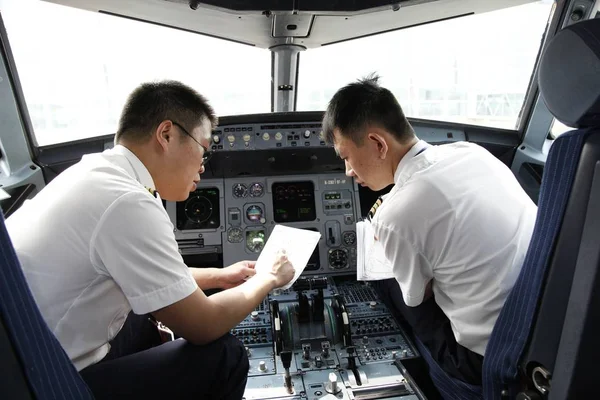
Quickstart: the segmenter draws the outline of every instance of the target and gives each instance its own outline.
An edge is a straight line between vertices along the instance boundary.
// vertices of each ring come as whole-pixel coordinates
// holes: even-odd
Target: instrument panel
[[[322,137],[321,123],[316,122],[310,123],[288,124],[246,124],[216,129],[213,133],[213,143],[212,150],[216,151],[223,150],[235,151],[240,150],[261,150],[273,148],[319,147],[325,147],[326,144]]]
[[[197,188],[185,202],[167,203],[167,210],[174,224],[176,237],[182,254],[222,253],[224,266],[245,259],[256,260],[275,225],[282,224],[296,228],[313,230],[321,233],[321,239],[305,270],[305,274],[349,273],[356,270],[356,223],[360,216],[358,188],[352,180],[341,173],[330,174],[288,175],[269,177],[251,177],[202,180]]]
[[[236,123],[229,126],[219,127],[213,131],[212,144],[211,149],[216,152],[230,152],[275,149],[296,149],[325,148],[329,147],[324,140],[320,121],[310,121],[309,122],[293,123]],[[431,142],[456,141],[467,139],[462,129],[433,126],[428,126],[424,124],[412,124],[419,138]]]
[[[403,329],[367,283],[356,281],[357,240],[356,224],[368,210],[379,194],[358,186],[351,177],[346,177],[344,164],[323,140],[320,122],[279,122],[273,118],[294,118],[284,115],[266,117],[269,123],[259,121],[260,116],[230,117],[227,125],[213,131],[211,150],[215,152],[197,188],[185,201],[164,203],[173,224],[175,236],[184,259],[208,254],[217,255],[218,263],[226,266],[245,259],[256,261],[276,224],[321,232],[321,238],[299,280],[288,290],[275,290],[231,332],[245,345],[251,363],[244,399],[425,399],[405,367],[406,363],[420,358],[418,352]],[[417,124],[413,126],[419,137],[432,143],[465,140],[465,131]]]

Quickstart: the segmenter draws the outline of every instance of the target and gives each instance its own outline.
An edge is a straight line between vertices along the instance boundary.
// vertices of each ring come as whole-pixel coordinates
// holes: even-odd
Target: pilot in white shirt
[[[382,245],[386,258],[393,267],[395,279],[373,282],[378,294],[398,319],[408,323],[417,338],[429,349],[432,356],[448,374],[469,383],[481,384],[481,369],[486,346],[499,313],[520,272],[533,231],[537,208],[520,186],[509,168],[480,146],[464,142],[433,146],[418,139],[393,94],[378,84],[377,77],[370,77],[346,86],[338,91],[330,102],[323,120],[324,135],[345,162],[347,175],[353,177],[357,183],[378,192],[394,183],[389,193],[375,205],[369,215],[375,236]]]
[[[270,290],[285,285],[294,275],[293,268],[284,256],[278,256],[270,271],[255,275],[254,262],[242,261],[226,268],[187,268],[179,252],[171,223],[160,198],[172,201],[185,200],[196,187],[208,159],[211,133],[216,121],[214,112],[204,97],[178,81],[143,83],[129,96],[120,119],[114,149],[83,157],[81,161],[63,172],[7,219],[7,227],[31,291],[44,319],[65,350],[96,398],[144,398],[151,397],[240,399],[244,393],[249,365],[245,348],[229,332],[263,300]],[[148,320],[151,314],[183,338],[156,346],[157,330]],[[212,288],[228,289],[208,297],[202,291]]]

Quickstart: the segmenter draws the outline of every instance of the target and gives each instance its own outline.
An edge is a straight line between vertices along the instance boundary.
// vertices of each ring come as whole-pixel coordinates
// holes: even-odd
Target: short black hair
[[[202,124],[205,118],[209,120],[213,129],[218,121],[213,109],[209,104],[206,98],[190,87],[180,82],[171,80],[160,81],[144,83],[137,87],[128,97],[119,120],[118,129],[115,136],[115,144],[124,139],[136,142],[143,142],[150,139],[152,133],[160,123],[166,120],[171,120],[181,124],[190,132],[198,126]]]
[[[358,145],[362,145],[365,133],[365,128],[369,126],[376,126],[392,134],[400,143],[406,143],[415,137],[414,130],[406,118],[402,109],[395,97],[389,90],[380,86],[378,82],[379,78],[377,74],[373,73],[338,90],[330,101],[324,115],[322,124],[324,140],[330,144],[334,142],[334,130],[338,129],[342,135],[350,138]]]

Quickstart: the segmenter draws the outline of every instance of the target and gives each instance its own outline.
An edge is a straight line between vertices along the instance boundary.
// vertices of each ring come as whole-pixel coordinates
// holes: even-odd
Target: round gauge
[[[237,227],[232,227],[234,228],[230,228],[227,234],[228,241],[231,243],[238,243],[242,242],[243,238],[243,230]]]
[[[353,231],[347,231],[343,233],[343,240],[345,245],[350,246],[355,244],[356,240],[356,233]]]
[[[185,202],[185,214],[189,220],[195,223],[200,224],[206,221],[212,216],[213,206],[209,199],[203,196],[193,195]]]
[[[237,198],[243,198],[247,196],[248,192],[247,186],[241,183],[239,183],[234,185],[232,190],[233,192],[233,196]]]
[[[262,230],[258,230],[254,231],[246,231],[246,246],[249,251],[257,253],[263,249],[265,242],[265,232]]]
[[[328,261],[331,268],[336,269],[342,269],[346,267],[348,263],[348,255],[346,251],[342,249],[333,249],[329,251],[328,257]]]
[[[255,183],[253,184],[252,184],[249,190],[249,192],[251,197],[258,197],[262,196],[264,192],[264,188],[262,184],[260,183]]]
[[[254,222],[261,222],[261,219],[262,221],[264,215],[263,211],[261,207],[257,205],[252,205],[247,208],[246,212],[246,216],[249,221]]]

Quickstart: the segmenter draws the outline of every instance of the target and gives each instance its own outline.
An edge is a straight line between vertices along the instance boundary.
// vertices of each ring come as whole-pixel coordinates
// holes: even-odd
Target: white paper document
[[[257,274],[270,272],[277,254],[280,250],[284,250],[287,254],[288,259],[292,264],[295,270],[295,276],[289,283],[281,287],[281,289],[289,289],[299,277],[305,268],[321,236],[319,232],[288,227],[281,225],[276,225],[269,237],[268,240],[260,254],[255,266]]]
[[[361,221],[356,224],[357,236],[357,279],[362,281],[379,280],[394,278],[393,267],[388,261],[385,256],[383,247],[379,241],[375,240],[374,231],[369,221]]]

